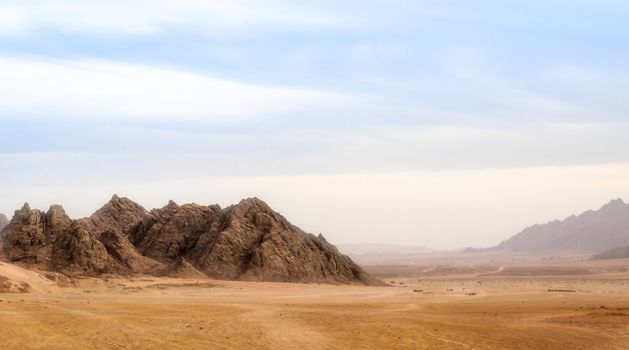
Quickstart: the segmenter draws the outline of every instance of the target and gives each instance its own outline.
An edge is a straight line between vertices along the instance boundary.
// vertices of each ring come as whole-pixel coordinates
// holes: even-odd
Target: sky
[[[61,203],[72,217],[88,216],[117,192],[149,208],[162,207],[167,202],[231,205],[246,197],[258,196],[306,231],[324,234],[332,243],[387,243],[421,245],[442,249],[493,246],[527,226],[598,208],[615,197],[629,200],[629,66],[629,2],[616,0],[582,1],[347,0],[343,1],[149,0],[73,1],[0,0],[0,211],[9,214],[26,202],[45,211],[51,203]]]

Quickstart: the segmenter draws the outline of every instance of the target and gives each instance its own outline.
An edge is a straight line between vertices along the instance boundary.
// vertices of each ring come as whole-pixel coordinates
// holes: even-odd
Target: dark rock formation
[[[4,251],[8,259],[12,261],[20,261],[30,264],[40,266],[45,266],[50,263],[52,255],[52,245],[58,236],[63,234],[67,230],[71,223],[70,219],[62,208],[56,205],[51,206],[47,213],[39,210],[32,210],[26,202],[21,209],[16,211],[13,218],[2,232],[2,239]]]
[[[180,206],[171,201],[168,205],[161,209],[154,210],[131,235],[131,240],[141,254],[150,257],[167,264],[171,263],[195,248],[199,249],[203,246],[211,244],[213,240],[203,240],[197,245],[201,236],[214,233],[219,229],[222,220],[222,212],[220,206],[202,206],[194,204],[188,204]]]
[[[572,216],[562,221],[557,220],[543,225],[535,225],[528,228],[492,249],[515,252],[545,253],[564,252],[589,253],[598,253],[616,247],[629,245],[629,204],[625,204],[621,199],[616,199],[605,205],[597,211],[588,211],[578,216]]]
[[[52,205],[49,209],[45,216],[47,233],[50,242],[53,242],[69,228],[72,223],[72,221],[68,216],[62,206],[56,205]]]
[[[187,255],[189,261],[196,262],[196,266],[204,273],[217,278],[276,281],[311,282],[325,281],[341,283],[351,281],[367,284],[376,283],[349,258],[339,253],[337,249],[323,238],[308,234],[290,223],[282,216],[275,212],[262,201],[256,198],[242,200],[239,204],[224,209],[220,225],[213,225],[213,229],[199,237],[199,243]]]
[[[71,274],[80,274],[95,275],[105,273],[110,273],[116,271],[114,260],[109,254],[105,246],[88,231],[89,225],[83,220],[77,220],[71,225],[67,231],[54,242],[52,254],[52,266],[55,270],[65,272]]]
[[[6,257],[11,261],[72,275],[131,274],[139,273],[180,277],[194,277],[207,276],[220,279],[235,279],[259,281],[272,281],[382,284],[369,276],[349,258],[343,255],[321,235],[317,236],[306,233],[289,222],[258,198],[251,198],[224,209],[216,205],[204,206],[194,204],[178,205],[171,201],[164,208],[148,211],[128,199],[114,196],[110,201],[90,217],[71,221],[60,206],[52,206],[47,213],[31,209],[26,205],[18,211],[1,235]]]
[[[87,219],[90,226],[90,230],[97,235],[107,230],[113,230],[121,232],[128,235],[133,230],[144,220],[149,213],[141,206],[127,198],[121,198],[116,195],[114,195],[109,202],[99,209]]]
[[[118,268],[118,272],[129,270],[125,272],[140,273],[152,273],[161,269],[163,265],[147,257],[140,254],[129,240],[128,236],[119,231],[111,230],[107,230],[100,235],[99,240],[104,246],[110,256],[118,263],[122,265],[122,266]]]

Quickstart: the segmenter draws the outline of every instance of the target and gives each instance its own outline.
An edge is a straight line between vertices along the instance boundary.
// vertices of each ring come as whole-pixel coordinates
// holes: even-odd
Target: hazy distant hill
[[[621,199],[616,199],[605,205],[597,211],[588,211],[578,216],[572,216],[562,221],[557,220],[546,224],[531,226],[492,249],[515,252],[536,253],[562,252],[599,253],[610,249],[629,245],[629,204],[624,203]]]
[[[1,230],[6,226],[8,225],[9,221],[6,215],[1,213],[0,214],[0,230]]]
[[[617,259],[624,259],[629,258],[629,246],[624,246],[626,247],[621,247],[615,248],[608,250],[596,255],[591,259],[593,260]]]
[[[350,256],[363,255],[378,255],[401,254],[419,254],[432,252],[431,249],[421,246],[386,244],[379,244],[341,244],[337,245],[340,251]]]

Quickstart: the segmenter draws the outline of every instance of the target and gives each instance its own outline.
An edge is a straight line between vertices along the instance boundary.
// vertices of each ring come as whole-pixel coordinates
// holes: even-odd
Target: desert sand
[[[150,277],[98,279],[87,278],[67,281],[24,269],[7,263],[0,264],[0,274],[16,284],[29,283],[29,293],[0,293],[0,337],[4,349],[629,349],[629,274],[620,267],[629,265],[629,261],[596,262],[600,273],[579,275],[545,276],[537,268],[534,276],[510,276],[499,266],[493,275],[490,268],[455,270],[418,276],[417,269],[399,269],[398,275],[383,278],[390,287],[221,281],[206,279],[178,279]]]

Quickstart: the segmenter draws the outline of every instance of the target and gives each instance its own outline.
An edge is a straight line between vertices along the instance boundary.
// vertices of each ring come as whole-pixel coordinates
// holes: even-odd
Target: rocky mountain
[[[9,221],[6,215],[1,213],[0,214],[0,230],[1,230],[6,226],[8,225]]]
[[[121,275],[144,274],[179,276],[207,276],[219,279],[304,282],[349,283],[377,285],[382,283],[369,276],[349,258],[343,255],[322,236],[308,234],[292,224],[258,198],[249,198],[224,209],[216,205],[205,206],[194,204],[178,205],[172,201],[162,208],[149,211],[128,199],[114,196],[111,200],[89,217],[75,220],[69,218],[61,206],[54,205],[46,212],[31,208],[26,204],[14,214],[13,218],[0,233],[4,256],[7,260],[38,269],[58,271],[70,275],[99,276],[105,274]]]
[[[617,247],[629,245],[629,204],[624,203],[620,198],[612,201],[595,211],[590,210],[578,216],[571,216],[562,221],[557,220],[541,225],[535,225],[527,228],[521,232],[491,249],[505,251],[529,253],[570,252],[580,253],[595,254]]]

